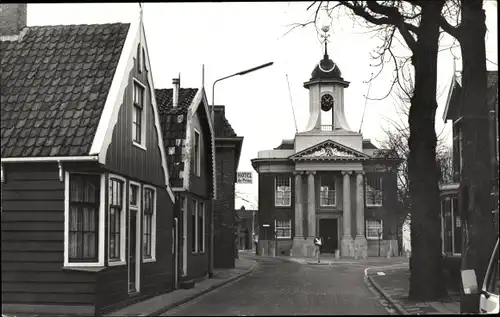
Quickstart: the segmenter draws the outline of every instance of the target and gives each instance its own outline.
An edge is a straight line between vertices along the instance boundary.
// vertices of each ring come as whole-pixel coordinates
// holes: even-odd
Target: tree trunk
[[[485,40],[486,27],[485,22],[485,13],[482,7],[482,1],[462,0],[462,31],[460,35],[460,41],[463,64],[462,89],[461,103],[463,120],[459,123],[463,136],[463,166],[461,176],[461,187],[467,190],[467,198],[462,210],[463,220],[463,247],[461,269],[475,269],[478,284],[481,288],[484,279],[489,259],[495,242],[496,232],[493,223],[491,191],[491,165],[490,154],[487,94],[487,82]],[[479,301],[474,297],[461,295],[461,312],[479,313]]]
[[[438,183],[439,175],[436,162],[436,147],[437,139],[435,129],[435,115],[437,107],[436,97],[438,45],[440,29],[438,23],[441,10],[443,5],[443,1],[429,1],[422,4],[421,22],[417,36],[418,40],[412,59],[412,63],[415,68],[415,86],[409,113],[410,136],[408,142],[410,151],[408,165],[410,183],[411,211],[411,233],[412,255],[410,262],[410,286],[409,297],[414,300],[437,300],[446,295],[446,289],[443,282],[442,261],[441,252],[439,188]]]

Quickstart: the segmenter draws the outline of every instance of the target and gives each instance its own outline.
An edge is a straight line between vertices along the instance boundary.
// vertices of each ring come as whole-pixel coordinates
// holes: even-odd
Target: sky
[[[180,75],[182,88],[198,88],[202,86],[202,64],[205,69],[204,82],[208,100],[212,101],[212,85],[215,80],[268,62],[275,63],[271,66],[243,76],[238,76],[219,82],[215,87],[215,105],[226,105],[226,116],[236,133],[244,138],[238,171],[253,171],[253,184],[236,184],[237,197],[235,208],[257,209],[258,193],[258,175],[252,168],[250,160],[257,157],[258,151],[271,149],[278,146],[282,139],[293,139],[296,131],[294,112],[298,131],[304,131],[309,117],[309,91],[302,86],[323,56],[323,46],[313,24],[291,30],[291,24],[307,22],[314,12],[305,10],[312,2],[252,2],[198,3],[187,2],[182,3],[144,3],[143,8],[144,23],[155,88],[172,88],[172,79]],[[322,14],[318,26],[325,24],[331,27],[328,49],[329,56],[341,69],[343,78],[351,83],[345,91],[344,109],[348,123],[353,130],[359,130],[364,110],[362,129],[363,136],[378,145],[384,138],[383,128],[391,127],[388,120],[408,120],[400,117],[397,103],[390,97],[380,100],[389,90],[393,75],[390,63],[371,85],[367,99],[368,81],[378,70],[370,56],[381,41],[345,14],[334,15],[333,20]],[[132,22],[140,10],[138,3],[51,3],[51,4],[28,4],[28,25],[87,24],[121,22]],[[436,131],[446,137],[446,142],[451,145],[451,123],[444,124],[442,118],[446,96],[453,72],[454,56],[460,58],[460,48],[441,50],[438,59],[438,110],[436,114]],[[497,9],[492,0],[486,0],[485,5],[488,32],[486,36],[488,69],[496,71],[498,60]],[[443,48],[450,46],[452,38],[444,33],[442,40]],[[459,58],[455,64],[458,71],[462,66]],[[405,50],[400,47],[397,51],[404,55]]]

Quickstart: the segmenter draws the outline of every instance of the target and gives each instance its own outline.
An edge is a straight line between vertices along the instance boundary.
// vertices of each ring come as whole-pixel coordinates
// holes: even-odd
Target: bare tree
[[[490,135],[488,119],[487,86],[486,53],[485,37],[486,33],[485,14],[483,7],[483,1],[473,0],[448,0],[445,9],[459,8],[456,20],[442,15],[440,22],[441,27],[459,41],[461,49],[463,76],[462,75],[461,110],[462,119],[458,128],[462,130],[463,140],[463,164],[460,183],[460,202],[463,236],[462,269],[475,269],[478,280],[478,285],[482,285],[490,256],[498,230],[494,225],[492,211],[498,201],[492,188],[497,185],[498,179],[492,184],[498,171],[496,159],[494,139]],[[479,313],[478,297],[461,295],[461,312],[470,313]]]
[[[410,209],[411,205],[409,186],[408,159],[410,154],[408,144],[409,134],[410,130],[407,124],[407,120],[409,114],[410,100],[407,96],[411,94],[412,89],[412,80],[403,82],[404,90],[397,87],[393,94],[395,107],[400,120],[393,120],[389,118],[385,118],[389,123],[389,128],[383,128],[385,136],[381,143],[382,149],[388,150],[385,152],[391,154],[401,160],[397,167],[397,179],[398,187],[397,189],[398,203],[395,216],[398,229],[402,227],[404,222],[411,219]],[[453,175],[452,164],[452,152],[451,148],[447,143],[443,128],[437,137],[436,158],[439,173],[439,185],[447,184],[452,182]],[[402,244],[401,240],[398,244]]]
[[[439,174],[436,162],[436,148],[437,138],[435,129],[437,70],[437,57],[439,48],[441,12],[446,0],[425,1],[421,0],[407,0],[405,1],[365,1],[319,2],[315,1],[310,7],[317,10],[324,5],[330,17],[336,7],[346,9],[356,17],[355,21],[362,21],[382,39],[382,44],[375,52],[374,58],[379,60],[381,70],[390,61],[394,66],[394,80],[391,86],[391,90],[396,84],[401,85],[402,80],[401,68],[410,62],[414,69],[414,89],[409,97],[411,101],[408,117],[409,129],[408,145],[409,149],[408,160],[409,189],[411,200],[410,208],[412,217],[411,228],[412,257],[410,261],[410,286],[409,297],[416,300],[435,300],[444,296],[446,291],[443,281],[441,254],[439,187],[438,186]],[[398,58],[393,51],[393,47],[398,42],[408,48],[412,55],[406,58]],[[306,26],[306,23],[294,26]]]

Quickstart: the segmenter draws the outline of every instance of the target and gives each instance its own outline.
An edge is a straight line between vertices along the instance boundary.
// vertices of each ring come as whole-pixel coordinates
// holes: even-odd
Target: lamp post
[[[213,127],[215,131],[214,111],[215,107],[214,97],[215,85],[216,83],[229,78],[240,75],[244,75],[266,67],[273,65],[273,62],[268,62],[270,63],[263,64],[259,66],[252,68],[224,77],[218,79],[213,83],[212,90],[212,105],[211,114]],[[209,277],[213,277],[214,259],[214,208],[215,204],[212,204],[212,211],[210,219],[210,241],[209,264]],[[215,137],[212,133],[212,144],[214,144],[214,150],[215,148]]]

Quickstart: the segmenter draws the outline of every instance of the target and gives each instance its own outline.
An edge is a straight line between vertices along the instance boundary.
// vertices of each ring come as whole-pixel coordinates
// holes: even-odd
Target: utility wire
[[[361,133],[362,126],[366,109],[368,98],[373,78],[372,77],[369,81],[368,89],[367,91],[367,95],[365,97],[365,103],[363,112],[361,120],[360,127],[358,133]],[[372,75],[373,77],[373,74]]]
[[[288,76],[288,74],[286,74],[287,81],[289,93],[290,101],[291,106],[294,120],[295,125],[296,133],[298,133],[298,131],[296,119],[293,105],[291,91]]]

